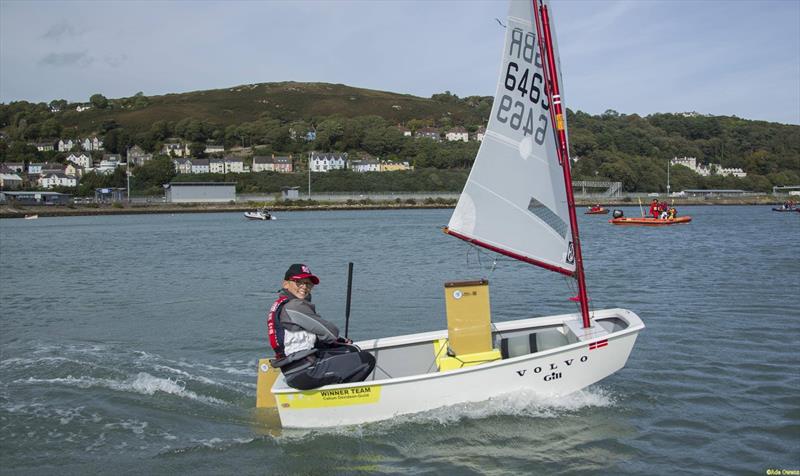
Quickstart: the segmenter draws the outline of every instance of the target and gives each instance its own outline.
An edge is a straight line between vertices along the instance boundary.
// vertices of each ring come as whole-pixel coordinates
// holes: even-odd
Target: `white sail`
[[[559,163],[553,125],[544,86],[542,66],[531,1],[511,1],[501,70],[487,131],[466,184],[448,226],[451,234],[507,255],[567,274],[574,272],[575,266],[571,242],[572,238],[563,172]]]

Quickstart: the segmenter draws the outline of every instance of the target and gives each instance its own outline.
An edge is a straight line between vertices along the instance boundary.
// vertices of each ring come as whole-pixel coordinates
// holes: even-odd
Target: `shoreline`
[[[121,215],[148,214],[203,213],[218,213],[251,211],[256,207],[251,204],[212,204],[208,203],[186,204],[150,204],[59,205],[39,206],[26,206],[0,205],[0,219],[15,218],[23,218],[27,215],[37,215],[41,217]],[[329,203],[293,206],[277,205],[268,207],[274,212],[305,211],[365,210],[408,209],[433,209],[454,208],[454,204],[432,203],[411,204],[390,202],[366,204]],[[781,205],[782,200],[750,197],[749,198],[677,199],[672,202],[676,207],[687,206],[702,206],[723,205],[727,206],[744,205],[758,206]],[[620,200],[612,201],[599,201],[601,206],[608,208],[621,207],[639,207],[639,202]],[[578,200],[575,207],[579,210],[597,204],[598,201]],[[642,206],[647,206],[643,200]]]

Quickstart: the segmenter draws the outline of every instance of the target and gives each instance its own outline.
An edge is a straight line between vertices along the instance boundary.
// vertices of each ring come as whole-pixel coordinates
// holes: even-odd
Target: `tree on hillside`
[[[40,128],[39,134],[40,134],[42,138],[54,138],[59,137],[61,133],[63,128],[61,124],[54,118],[50,118],[43,122]]]
[[[340,143],[344,136],[344,122],[339,118],[334,117],[321,121],[317,127],[317,137],[315,143],[316,147],[324,151],[340,150],[341,145]]]
[[[189,150],[192,157],[199,158],[204,158],[206,155],[205,151],[206,147],[205,143],[201,142],[191,142],[189,145]]]
[[[91,96],[89,102],[95,107],[99,109],[104,109],[108,107],[108,99],[103,95],[98,93]]]
[[[160,187],[164,184],[169,183],[176,174],[172,160],[167,157],[162,155],[151,160],[140,166],[134,168],[133,173],[137,189],[155,189]]]
[[[67,107],[68,103],[66,100],[62,99],[56,99],[58,100],[54,100],[50,101],[49,106],[52,110],[60,110],[62,111]]]

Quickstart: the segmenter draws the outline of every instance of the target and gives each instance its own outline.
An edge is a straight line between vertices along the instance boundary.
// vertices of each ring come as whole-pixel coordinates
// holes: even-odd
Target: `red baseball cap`
[[[313,274],[307,266],[303,264],[292,264],[288,269],[285,274],[284,279],[293,281],[308,278],[316,285],[320,282],[319,278]]]

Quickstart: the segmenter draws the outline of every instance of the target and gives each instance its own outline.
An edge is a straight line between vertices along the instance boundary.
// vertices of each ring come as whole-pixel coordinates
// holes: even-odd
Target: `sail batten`
[[[487,130],[468,179],[448,225],[453,235],[502,254],[564,274],[573,275],[575,270],[571,224],[562,167],[559,158],[558,143],[552,139],[556,128],[545,86],[545,75],[534,20],[533,6],[531,1],[511,1],[500,73]]]

